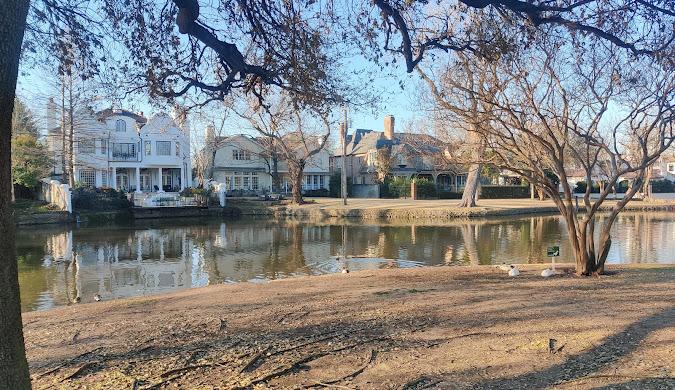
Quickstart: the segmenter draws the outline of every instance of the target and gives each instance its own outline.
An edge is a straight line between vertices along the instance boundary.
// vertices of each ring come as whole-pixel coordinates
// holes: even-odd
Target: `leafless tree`
[[[293,203],[302,204],[302,182],[304,169],[313,158],[326,147],[331,131],[330,113],[322,110],[302,108],[297,104],[287,94],[281,93],[274,99],[268,99],[267,103],[261,104],[257,99],[249,100],[246,108],[238,112],[239,116],[247,120],[253,129],[268,139],[273,140],[279,153],[280,160],[287,164],[292,186]]]
[[[492,154],[491,163],[520,175],[544,191],[555,203],[566,222],[570,239],[575,252],[577,272],[583,275],[602,273],[611,244],[610,229],[618,214],[642,186],[649,168],[673,142],[675,79],[673,67],[648,60],[630,62],[624,53],[597,43],[582,53],[573,54],[565,44],[540,45],[500,67],[490,79],[497,86],[490,95],[478,88],[470,92],[492,107],[490,126],[480,126],[476,131]],[[615,185],[625,175],[632,175],[632,186],[622,199],[611,205],[609,217],[605,219],[596,239],[595,217]],[[587,189],[583,196],[584,214],[579,216],[574,204],[573,185],[568,182],[566,168],[580,165],[586,174]],[[602,188],[598,199],[591,199],[592,176],[604,166],[607,177],[606,185]],[[552,172],[560,179],[561,193],[547,172]],[[626,149],[621,143],[630,138],[636,148]]]
[[[485,147],[483,139],[477,135],[481,126],[489,126],[490,103],[482,101],[474,94],[466,91],[480,91],[482,95],[488,95],[494,92],[490,90],[495,84],[490,82],[495,64],[480,58],[471,58],[462,53],[458,53],[456,61],[441,69],[439,77],[434,77],[418,67],[418,72],[430,91],[432,96],[431,111],[448,125],[442,131],[456,134],[444,134],[447,139],[460,137],[463,141],[461,150],[455,152],[452,157],[454,161],[469,167],[467,178],[462,197],[459,207],[472,207],[476,206]]]

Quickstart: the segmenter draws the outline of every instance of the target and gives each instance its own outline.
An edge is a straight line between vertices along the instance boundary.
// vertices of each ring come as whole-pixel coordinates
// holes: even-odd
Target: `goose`
[[[341,272],[344,274],[348,274],[350,271],[345,267],[344,267]]]
[[[506,263],[502,263],[502,264],[498,266],[499,269],[503,271],[510,271],[513,266],[511,265],[507,265]]]
[[[556,274],[555,270],[551,269],[552,268],[547,268],[541,272],[541,276],[544,277],[550,277],[555,275]]]
[[[512,277],[518,276],[520,273],[519,269],[512,265],[511,264],[510,269],[508,272],[508,275]]]
[[[96,302],[100,302],[102,300],[101,295],[97,294],[94,295],[94,299]]]
[[[82,297],[78,296],[74,299],[74,303],[79,303],[81,302],[81,298]]]

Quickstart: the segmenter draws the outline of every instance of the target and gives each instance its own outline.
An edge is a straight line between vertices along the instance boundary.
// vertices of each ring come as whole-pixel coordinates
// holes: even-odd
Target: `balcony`
[[[131,161],[136,162],[140,161],[138,152],[137,145],[133,143],[117,143],[113,144],[112,143],[111,161]]]

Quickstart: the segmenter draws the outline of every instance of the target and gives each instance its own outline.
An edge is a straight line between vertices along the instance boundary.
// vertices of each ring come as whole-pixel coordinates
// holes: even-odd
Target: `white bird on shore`
[[[544,277],[551,277],[555,275],[556,274],[555,270],[551,269],[552,268],[547,268],[541,272],[541,276]]]
[[[102,300],[101,295],[97,294],[94,295],[94,299],[96,302],[100,302]]]
[[[520,273],[519,269],[512,265],[511,264],[510,269],[508,272],[508,275],[512,277],[518,276]]]
[[[341,272],[344,274],[348,274],[349,272],[349,270],[345,267],[344,267]]]
[[[502,263],[502,264],[498,266],[499,269],[503,271],[510,271],[513,266],[511,265],[507,265],[506,263]]]

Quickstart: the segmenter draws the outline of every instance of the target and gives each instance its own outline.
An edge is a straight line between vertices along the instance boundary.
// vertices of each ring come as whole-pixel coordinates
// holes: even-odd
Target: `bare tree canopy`
[[[489,57],[531,44],[541,33],[540,27],[548,27],[547,33],[557,33],[564,29],[572,42],[589,35],[625,49],[635,55],[652,55],[672,62],[675,15],[675,3],[669,0],[563,0],[557,1],[535,0],[459,0],[440,2],[397,0],[374,0],[378,13],[367,6],[361,7],[359,20],[369,20],[365,28],[371,39],[371,47],[399,55],[404,58],[407,72],[411,72],[425,57],[435,52],[464,51]],[[477,25],[471,22],[477,14],[484,22]]]
[[[598,41],[586,51],[572,51],[567,44],[552,40],[523,52],[516,60],[506,61],[494,69],[489,81],[492,87],[487,94],[484,88],[464,88],[464,96],[483,101],[492,110],[482,113],[490,118],[485,125],[477,127],[475,131],[484,141],[491,158],[485,162],[518,174],[545,191],[554,201],[567,223],[569,235],[575,249],[577,271],[581,274],[602,273],[611,242],[610,229],[618,214],[641,187],[649,167],[673,144],[673,119],[675,115],[675,69],[650,60],[628,61],[625,53]],[[611,206],[610,217],[606,219],[597,239],[595,234],[594,217],[619,180],[628,179],[633,183],[624,198]],[[573,185],[568,182],[567,171],[572,168],[583,169],[588,186],[583,201],[585,214],[579,216],[574,204]],[[603,172],[605,185],[598,199],[590,199],[590,187],[598,172]],[[556,179],[551,181],[551,172],[559,179],[561,192]]]

